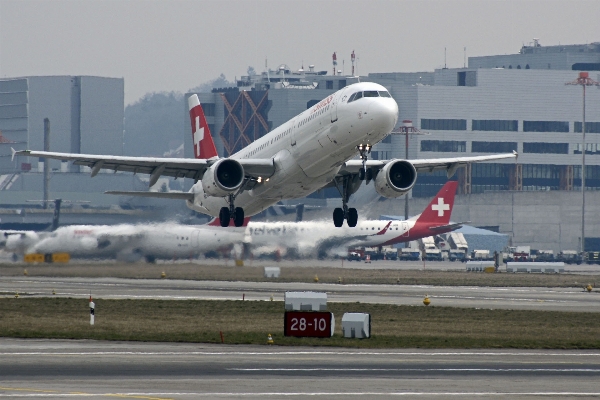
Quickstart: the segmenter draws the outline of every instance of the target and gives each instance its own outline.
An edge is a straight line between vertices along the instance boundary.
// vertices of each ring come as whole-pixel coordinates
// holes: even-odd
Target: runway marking
[[[463,356],[471,356],[475,355],[484,356],[520,356],[561,357],[569,356],[578,357],[600,357],[600,352],[580,353],[571,353],[567,352],[563,353],[515,352],[388,352],[360,352],[320,351],[309,351],[255,352],[234,351],[230,352],[192,351],[181,351],[177,352],[173,351],[162,352],[126,351],[106,351],[84,352],[67,352],[56,351],[52,352],[0,352],[0,356],[40,356],[47,355],[51,356],[62,355],[80,356],[99,355],[136,355],[145,356],[166,355],[170,356],[177,355],[222,356],[220,355],[245,356],[250,356],[255,355],[260,356],[267,355],[271,356],[276,355],[288,356],[293,355],[342,355],[365,356]]]
[[[52,396],[69,397],[81,396],[86,397],[113,397],[136,398],[154,400],[173,400],[173,397],[153,397],[156,396],[174,396],[207,397],[211,398],[218,397],[276,397],[338,396],[342,397],[347,396],[365,397],[382,396],[434,396],[471,397],[482,397],[486,396],[505,397],[513,398],[517,396],[556,397],[562,398],[567,397],[596,397],[600,396],[600,392],[263,392],[259,393],[235,392],[213,392],[209,393],[189,392],[163,393],[84,393],[78,394],[69,392],[65,393],[56,392],[52,394],[0,394],[0,397],[48,397]]]
[[[24,394],[18,393],[16,394],[0,393],[0,397],[54,397],[58,396],[65,397],[81,397],[79,396],[88,397],[107,397],[130,398],[152,400],[175,400],[171,398],[157,397],[150,397],[150,394],[136,393],[129,394],[123,393],[96,393],[74,392],[70,392],[62,393],[56,390],[46,390],[30,388],[22,388],[0,387],[0,390],[26,392],[35,392]]]
[[[29,388],[16,388],[4,387],[0,387],[0,390],[22,391],[40,392],[45,393],[57,393],[57,391],[51,390],[45,390]]]
[[[591,372],[600,373],[600,368],[595,369],[587,368],[571,368],[569,369],[555,368],[470,368],[227,368],[227,370],[235,371],[258,372],[320,372],[324,371],[343,372],[430,372]]]

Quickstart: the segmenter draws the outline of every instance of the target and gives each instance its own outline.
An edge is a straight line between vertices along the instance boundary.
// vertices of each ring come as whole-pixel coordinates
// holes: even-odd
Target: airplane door
[[[409,230],[408,223],[406,222],[401,222],[401,227],[403,234],[402,232],[402,237],[408,237],[409,235]]]
[[[339,92],[336,96],[334,96],[332,101],[330,114],[331,122],[333,123],[337,121],[338,120],[337,113],[337,105],[340,94]]]
[[[200,237],[199,232],[198,230],[194,230],[192,233],[192,244],[194,248],[195,248],[199,247]]]

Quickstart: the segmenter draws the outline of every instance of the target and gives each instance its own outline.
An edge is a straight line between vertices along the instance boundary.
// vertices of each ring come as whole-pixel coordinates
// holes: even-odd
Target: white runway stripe
[[[390,396],[395,396],[399,397],[408,396],[425,396],[430,397],[434,396],[447,397],[449,396],[461,398],[468,397],[485,397],[489,396],[500,397],[513,398],[521,396],[554,397],[560,398],[571,397],[596,397],[600,396],[600,392],[484,392],[287,392],[272,392],[250,393],[222,392],[201,393],[197,392],[173,392],[145,393],[141,392],[125,393],[67,393],[54,392],[52,393],[0,393],[0,397],[23,398],[66,397],[112,397],[146,399],[163,400],[177,396],[214,398],[219,397],[300,397],[338,396],[340,397],[349,396],[359,397]]]
[[[149,355],[153,356],[158,355],[204,355],[208,356],[219,355],[251,356],[255,355],[260,356],[266,355],[273,356],[280,355],[284,356],[297,355],[301,356],[308,355],[341,355],[364,356],[421,356],[425,357],[440,356],[502,356],[506,357],[515,356],[521,357],[525,356],[529,357],[533,356],[542,357],[563,357],[567,356],[578,357],[600,357],[600,352],[572,353],[568,352],[560,353],[514,352],[409,352],[348,352],[326,351],[293,351],[271,352],[240,352],[236,351],[226,352],[192,351],[171,352],[117,351],[75,352],[47,351],[45,352],[0,352],[0,356],[38,356],[49,355],[53,356],[58,355],[86,356],[93,355]]]

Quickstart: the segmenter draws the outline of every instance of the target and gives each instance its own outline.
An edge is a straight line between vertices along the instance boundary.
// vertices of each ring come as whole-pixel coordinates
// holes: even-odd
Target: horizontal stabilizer
[[[194,193],[188,192],[180,192],[176,191],[168,192],[161,192],[139,191],[106,191],[105,194],[117,195],[132,196],[143,197],[164,198],[184,200],[194,201]]]
[[[454,230],[462,228],[464,224],[469,222],[471,221],[466,221],[468,222],[463,222],[438,226],[430,227],[429,228],[430,230],[435,231],[443,230],[445,231],[450,230]]]

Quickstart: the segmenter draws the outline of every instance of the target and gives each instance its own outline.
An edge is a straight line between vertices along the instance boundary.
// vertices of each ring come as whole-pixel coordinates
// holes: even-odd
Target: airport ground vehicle
[[[555,261],[554,253],[553,250],[537,250],[535,256],[534,256],[532,261],[539,262],[551,262]],[[532,255],[534,251],[532,249]]]
[[[425,249],[424,259],[428,261],[443,261],[443,257],[442,252],[440,249],[433,249],[429,248],[431,249]]]
[[[574,250],[564,250],[560,252],[559,253],[556,260],[564,262],[566,264],[575,264],[580,265],[582,262],[582,258],[580,254],[576,251]]]
[[[419,261],[420,259],[420,252],[418,249],[408,248],[402,248],[399,256],[399,260],[402,261]]]
[[[457,249],[450,249],[448,255],[448,260],[451,261],[455,261],[466,262],[467,260],[466,254],[465,251]]]
[[[361,261],[362,259],[362,258],[361,254],[357,252],[352,251],[348,253],[347,260],[350,261]]]
[[[492,253],[491,255],[489,250],[473,250],[470,257],[470,260],[475,261],[490,261],[494,260],[493,254]]]
[[[587,252],[586,257],[586,263],[589,264],[600,264],[600,252],[596,251],[590,251],[592,252]]]

